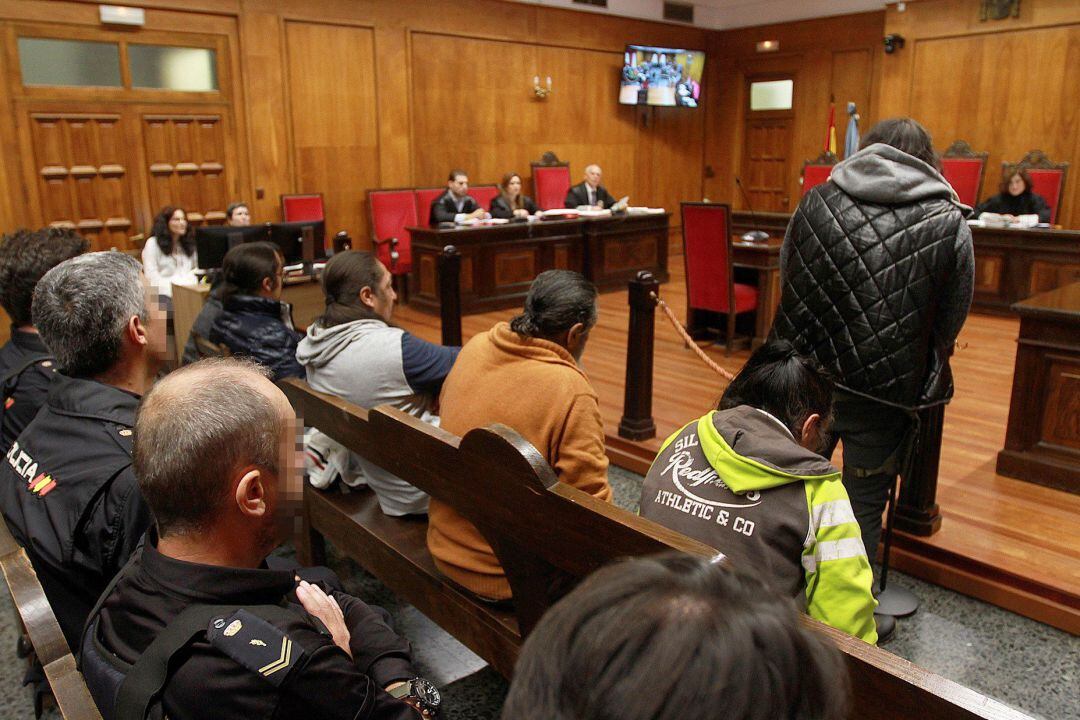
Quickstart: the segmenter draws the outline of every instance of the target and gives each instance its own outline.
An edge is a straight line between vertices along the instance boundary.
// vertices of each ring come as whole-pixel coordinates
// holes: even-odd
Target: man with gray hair
[[[565,207],[570,208],[577,208],[583,206],[602,209],[610,209],[618,203],[605,187],[601,185],[602,171],[598,165],[591,164],[586,167],[583,182],[570,188],[565,199]]]
[[[165,356],[166,313],[158,306],[136,260],[119,252],[99,252],[68,259],[44,275],[33,292],[32,319],[62,374],[56,376],[44,406],[8,450],[5,463],[0,464],[0,507],[11,533],[26,550],[71,649],[77,651],[81,629],[96,599],[127,559],[153,520],[135,481],[131,457],[135,409]]]

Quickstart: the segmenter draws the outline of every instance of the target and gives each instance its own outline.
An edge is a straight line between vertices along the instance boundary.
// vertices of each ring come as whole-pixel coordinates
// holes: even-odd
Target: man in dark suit
[[[468,219],[483,218],[488,215],[468,193],[468,176],[463,170],[455,169],[449,173],[447,185],[447,192],[437,198],[431,205],[429,220],[429,225],[434,227],[443,222],[453,222],[458,223]]]
[[[602,169],[597,165],[593,164],[585,167],[585,178],[583,182],[570,188],[568,192],[564,203],[567,208],[575,208],[579,206],[590,206],[602,209],[609,209],[616,204],[616,200],[600,183],[602,175]]]

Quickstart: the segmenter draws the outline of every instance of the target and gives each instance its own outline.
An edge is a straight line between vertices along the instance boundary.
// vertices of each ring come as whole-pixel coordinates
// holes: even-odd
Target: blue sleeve
[[[401,342],[403,371],[408,385],[416,392],[435,390],[443,381],[450,371],[461,347],[449,347],[433,344],[418,338],[404,331]]]

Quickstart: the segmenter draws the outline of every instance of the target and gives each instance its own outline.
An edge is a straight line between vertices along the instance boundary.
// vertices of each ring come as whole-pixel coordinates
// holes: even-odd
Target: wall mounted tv
[[[697,108],[701,101],[701,81],[705,57],[704,51],[636,45],[628,45],[624,57],[619,100],[620,104],[631,105],[647,105]]]

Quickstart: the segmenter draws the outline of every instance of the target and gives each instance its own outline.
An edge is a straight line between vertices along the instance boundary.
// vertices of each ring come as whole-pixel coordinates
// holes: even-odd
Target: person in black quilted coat
[[[283,274],[283,259],[277,247],[270,242],[255,242],[239,245],[229,250],[222,263],[222,310],[210,328],[209,341],[227,346],[233,355],[249,357],[271,370],[274,381],[290,377],[305,377],[305,371],[296,358],[296,349],[302,335],[293,328],[290,305],[281,301]]]
[[[869,558],[874,558],[881,533],[881,518],[889,492],[907,455],[919,410],[949,402],[953,392],[949,358],[972,301],[974,263],[972,238],[965,219],[970,212],[940,173],[929,133],[913,119],[901,118],[879,122],[864,138],[861,149],[834,168],[829,181],[810,190],[801,201],[788,226],[781,254],[782,297],[772,329],[773,336],[786,339],[821,363],[836,379],[834,438],[843,440],[843,476]]]

